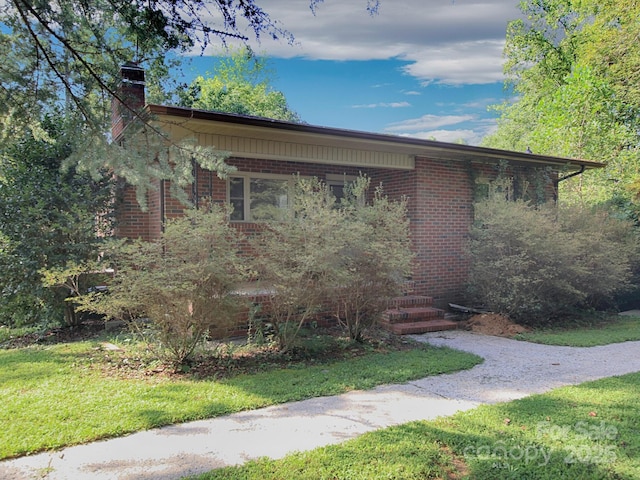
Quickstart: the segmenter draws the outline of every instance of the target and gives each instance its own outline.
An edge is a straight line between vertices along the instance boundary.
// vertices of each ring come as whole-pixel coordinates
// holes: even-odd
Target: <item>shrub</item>
[[[331,296],[335,300],[336,316],[345,327],[352,340],[360,341],[364,332],[373,325],[382,313],[388,306],[390,299],[400,294],[411,271],[411,264],[413,257],[405,201],[391,201],[384,194],[382,186],[377,187],[370,202],[365,202],[366,195],[370,182],[368,178],[361,177],[346,190],[346,196],[341,205],[345,212],[344,220],[339,233],[340,246],[335,255],[336,266],[334,270],[335,278],[333,286],[340,289]]]
[[[495,197],[475,204],[475,224],[471,231],[470,250],[471,257],[470,292],[475,299],[493,311],[509,315],[512,319],[524,323],[541,323],[577,307],[592,307],[625,288],[629,283],[633,258],[637,252],[637,243],[630,224],[611,217],[605,212],[595,212],[578,208],[566,209],[547,204],[535,207],[523,201],[510,201]]]
[[[63,170],[62,165],[73,153],[72,147],[83,134],[83,127],[60,112],[53,112],[42,118],[43,136],[28,132],[13,140],[5,139],[0,144],[0,323],[11,326],[30,325],[47,326],[61,324],[64,317],[67,324],[74,325],[75,319],[67,314],[65,318],[66,293],[64,289],[50,288],[43,284],[42,269],[62,268],[69,262],[82,263],[99,255],[103,236],[112,228],[112,217],[104,212],[111,212],[112,182],[109,175],[97,180],[72,168]]]
[[[298,179],[289,209],[280,221],[269,222],[263,233],[253,242],[256,255],[256,270],[270,293],[270,301],[267,309],[280,348],[286,350],[292,346],[303,324],[320,311],[330,311],[337,317],[352,339],[360,340],[364,331],[374,324],[380,313],[386,309],[390,298],[400,293],[404,281],[409,274],[412,258],[405,202],[392,202],[385,197],[381,188],[376,189],[369,204],[365,202],[370,180],[361,176],[347,191],[344,201],[338,203],[326,185],[316,179]]]
[[[162,353],[176,365],[184,364],[208,333],[223,334],[235,321],[240,298],[232,293],[242,277],[242,270],[236,254],[238,232],[227,224],[227,212],[215,205],[207,209],[185,211],[185,216],[168,222],[160,239],[155,242],[134,241],[129,243],[115,242],[111,255],[116,269],[107,295],[97,295],[85,302],[83,307],[113,318],[130,319],[142,316],[148,317]]]
[[[344,221],[344,212],[336,208],[335,199],[325,184],[315,179],[297,179],[290,200],[289,209],[283,211],[280,219],[266,223],[262,232],[253,239],[254,267],[259,279],[268,293],[269,300],[263,313],[268,319],[279,348],[285,352],[294,345],[303,325],[322,309],[328,297],[329,289],[335,275],[333,260],[337,250],[338,232]]]

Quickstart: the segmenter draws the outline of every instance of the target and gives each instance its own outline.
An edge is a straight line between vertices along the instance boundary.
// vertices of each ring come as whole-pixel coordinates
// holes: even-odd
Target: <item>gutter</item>
[[[555,185],[558,186],[560,182],[564,181],[575,176],[582,174],[585,170],[585,166],[586,165],[582,164],[580,170],[564,176],[559,178],[555,181]]]

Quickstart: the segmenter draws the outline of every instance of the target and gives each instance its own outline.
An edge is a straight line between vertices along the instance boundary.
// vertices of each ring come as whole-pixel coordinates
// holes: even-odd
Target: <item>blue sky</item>
[[[470,144],[476,144],[495,127],[495,113],[486,111],[488,105],[502,102],[507,97],[503,87],[502,54],[508,21],[519,17],[518,0],[381,0],[379,15],[371,16],[366,13],[366,0],[324,0],[313,15],[306,0],[260,0],[258,4],[296,38],[294,45],[268,39],[250,40],[250,45],[258,53],[269,57],[274,87],[284,93],[291,107],[305,122],[316,125],[451,141],[463,140]],[[202,74],[211,69],[211,58],[192,57],[192,70]],[[210,50],[207,54],[220,54],[219,50]]]

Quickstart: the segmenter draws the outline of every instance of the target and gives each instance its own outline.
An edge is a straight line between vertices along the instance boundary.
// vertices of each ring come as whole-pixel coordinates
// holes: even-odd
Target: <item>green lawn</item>
[[[163,425],[216,416],[286,402],[319,396],[339,394],[354,389],[370,389],[380,384],[405,382],[412,379],[469,368],[482,361],[478,356],[454,350],[422,346],[411,350],[386,353],[369,353],[364,356],[311,367],[296,367],[243,375],[220,381],[171,377],[123,378],[103,374],[98,357],[105,355],[96,342],[87,341],[72,343],[29,347],[0,351],[0,459],[124,434]]]
[[[219,479],[265,480],[269,479],[308,480],[335,479],[464,479],[578,479],[640,479],[640,372],[557,389],[548,393],[502,404],[481,407],[438,420],[414,422],[369,433],[344,443],[288,456],[281,460],[262,459],[242,466],[216,470],[196,478],[200,480]]]
[[[561,345],[581,347],[585,347],[640,340],[640,317],[628,316],[614,316],[602,321],[575,326],[570,328],[566,327],[536,331],[519,334],[516,339],[537,343],[552,345]]]

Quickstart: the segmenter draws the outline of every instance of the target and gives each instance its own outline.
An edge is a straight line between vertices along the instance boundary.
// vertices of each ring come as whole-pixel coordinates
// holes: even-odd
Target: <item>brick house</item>
[[[416,256],[413,279],[415,294],[432,297],[436,306],[462,302],[468,271],[465,247],[473,217],[472,202],[502,168],[514,181],[514,189],[526,181],[549,199],[556,199],[558,183],[569,177],[603,165],[592,162],[396,136],[284,122],[275,120],[168,106],[144,104],[144,75],[138,68],[124,69],[123,92],[130,104],[151,115],[155,123],[177,141],[187,137],[195,137],[199,143],[230,152],[227,162],[238,170],[223,181],[214,173],[198,168],[194,169],[195,182],[188,193],[195,204],[201,197],[230,203],[235,207],[230,220],[238,230],[251,234],[260,218],[254,193],[270,190],[281,193],[270,197],[286,202],[286,186],[294,174],[319,177],[338,192],[345,181],[362,173],[370,177],[374,186],[382,182],[386,194],[391,198],[407,197],[413,246]],[[124,186],[117,234],[124,237],[158,238],[165,220],[180,214],[183,207],[171,195],[162,181],[148,196],[148,211],[144,212],[138,207],[133,187]],[[114,106],[113,138],[117,142],[123,135],[122,109]]]

